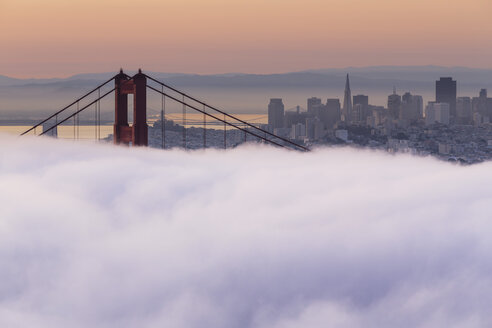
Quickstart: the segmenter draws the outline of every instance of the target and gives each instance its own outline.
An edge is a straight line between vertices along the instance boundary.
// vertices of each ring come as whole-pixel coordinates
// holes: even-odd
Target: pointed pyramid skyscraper
[[[350,86],[349,75],[348,73],[346,77],[346,82],[344,95],[343,110],[343,114],[344,118],[342,119],[346,122],[349,122],[351,118],[352,110],[352,99]]]

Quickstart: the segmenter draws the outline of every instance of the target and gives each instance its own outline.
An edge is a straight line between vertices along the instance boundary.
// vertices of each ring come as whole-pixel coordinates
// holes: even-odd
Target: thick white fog
[[[251,146],[229,151],[199,151],[191,152],[136,149],[59,141],[42,138],[15,138],[2,135],[0,141],[0,327],[90,327],[257,328],[331,327],[491,327],[492,320],[492,163],[464,167],[430,159],[344,149],[319,150],[308,154]]]

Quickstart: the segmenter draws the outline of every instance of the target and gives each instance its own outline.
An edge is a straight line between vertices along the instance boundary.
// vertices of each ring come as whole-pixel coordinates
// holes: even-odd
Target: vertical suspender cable
[[[162,92],[161,97],[162,95],[161,104],[161,131],[162,145],[162,149],[165,149],[165,103],[164,88],[165,87],[161,86],[161,90]]]
[[[73,139],[76,140],[76,115],[74,115],[74,125],[73,123],[74,131],[74,135]],[[79,102],[77,102],[77,106],[75,107],[77,107],[76,111],[80,110],[79,109]]]
[[[164,149],[164,119],[163,110],[161,109],[160,117],[161,121],[161,149]]]
[[[203,147],[205,150],[206,146],[206,117],[205,110],[206,112],[206,107],[207,106],[203,105],[203,109],[204,113],[203,116]]]
[[[95,120],[94,124],[95,132],[94,130],[95,134],[95,140],[97,143],[97,132],[98,134],[97,125],[98,109],[97,102],[95,102]]]
[[[100,87],[98,90],[98,122],[98,140],[100,140],[101,136],[100,126],[101,124],[100,114],[101,110],[101,106],[100,99],[101,98],[100,91]]]
[[[77,134],[77,141],[79,138],[79,115],[77,112],[76,116],[76,122],[77,120],[76,127],[77,131],[76,136]],[[78,112],[79,108],[77,108],[77,110]]]
[[[226,117],[224,113],[224,149],[226,149],[227,148],[226,141]]]
[[[186,141],[186,111],[185,98],[183,94],[182,98],[183,106],[183,141],[183,146],[185,150],[187,148]]]

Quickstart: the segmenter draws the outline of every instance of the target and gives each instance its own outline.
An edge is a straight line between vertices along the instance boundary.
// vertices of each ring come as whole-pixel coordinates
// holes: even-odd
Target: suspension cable
[[[259,128],[254,125],[233,116],[217,108],[207,104],[193,97],[170,86],[158,80],[151,77],[146,74],[144,74],[148,79],[157,83],[164,87],[173,91],[183,96],[183,98],[186,97],[213,110],[230,118],[241,123],[258,131],[267,134],[272,137],[279,139],[288,144],[301,149],[305,151],[310,151],[310,149],[285,138],[281,137],[269,132]]]
[[[115,79],[116,75],[111,78],[96,88],[90,91],[70,104],[53,114],[44,120],[35,125],[21,134],[21,136],[26,134],[34,129],[39,126],[51,119],[55,116],[61,113],[80,101],[107,84],[113,80]]]
[[[213,118],[215,120],[220,122],[225,123],[229,126],[230,126],[242,131],[246,131],[249,134],[260,139],[264,139],[262,136],[253,132],[248,131],[241,127],[235,124],[228,122],[225,121],[217,116],[213,115],[214,114],[207,113],[200,109],[192,105],[188,104],[185,106],[189,107],[194,110],[203,114],[205,114],[209,117]],[[286,146],[271,140],[265,139],[267,141],[271,144],[275,145],[279,147],[286,148]],[[181,102],[183,101],[175,97],[165,93],[165,96],[179,103],[183,103]],[[158,93],[161,93],[161,91],[152,87],[152,86],[147,85],[147,89],[148,88]]]
[[[73,117],[75,122],[75,117],[81,112],[93,105],[94,105],[94,103],[101,99],[105,98],[108,95],[114,91],[115,91],[115,88],[112,89],[104,94],[98,99],[95,100],[83,107],[79,109],[77,109],[77,111],[59,122],[57,125],[58,126],[65,122],[71,118]],[[51,130],[56,127],[55,126],[51,127],[39,135],[43,135]],[[79,108],[78,105],[77,108]]]

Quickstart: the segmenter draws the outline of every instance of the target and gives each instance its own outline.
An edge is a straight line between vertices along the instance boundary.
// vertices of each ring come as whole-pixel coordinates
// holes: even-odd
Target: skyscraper
[[[329,129],[333,128],[336,122],[340,121],[340,110],[341,108],[339,99],[327,99],[326,105],[324,107],[324,111],[321,112],[323,115],[320,116],[320,118],[326,128]]]
[[[455,118],[456,114],[456,109],[457,87],[457,83],[450,77],[441,77],[439,81],[436,81],[436,103],[448,103],[450,108],[450,117],[452,121]]]
[[[368,106],[369,105],[368,96],[366,95],[357,95],[353,96],[353,105],[358,104],[360,104],[364,106]]]
[[[347,122],[351,120],[350,119],[352,114],[352,101],[350,85],[349,78],[349,74],[347,74],[346,78],[346,82],[344,96],[343,110],[342,111],[343,116],[343,120]]]
[[[399,119],[405,120],[409,123],[414,122],[423,117],[423,100],[422,96],[416,95],[412,95],[409,91],[402,96],[402,101],[400,107],[400,112]]]
[[[313,114],[316,108],[322,105],[322,101],[320,98],[312,97],[307,100],[307,108],[308,114]]]
[[[284,127],[284,105],[281,98],[271,98],[268,107],[268,124],[270,128],[271,129],[280,128]]]
[[[456,119],[456,123],[461,124],[470,124],[472,119],[472,101],[470,97],[459,97],[457,98]]]
[[[391,117],[395,119],[399,118],[400,112],[400,108],[402,100],[401,96],[396,93],[396,88],[393,89],[393,94],[388,96],[388,102],[387,106]]]
[[[473,97],[472,102],[472,112],[474,113],[478,113],[482,116],[485,116],[487,113],[487,89],[481,89],[479,95],[479,97]]]
[[[359,122],[365,122],[367,118],[369,115],[369,103],[368,96],[364,95],[356,95],[354,96],[353,97],[353,107],[352,120]],[[355,110],[357,105],[359,105],[357,111]]]

